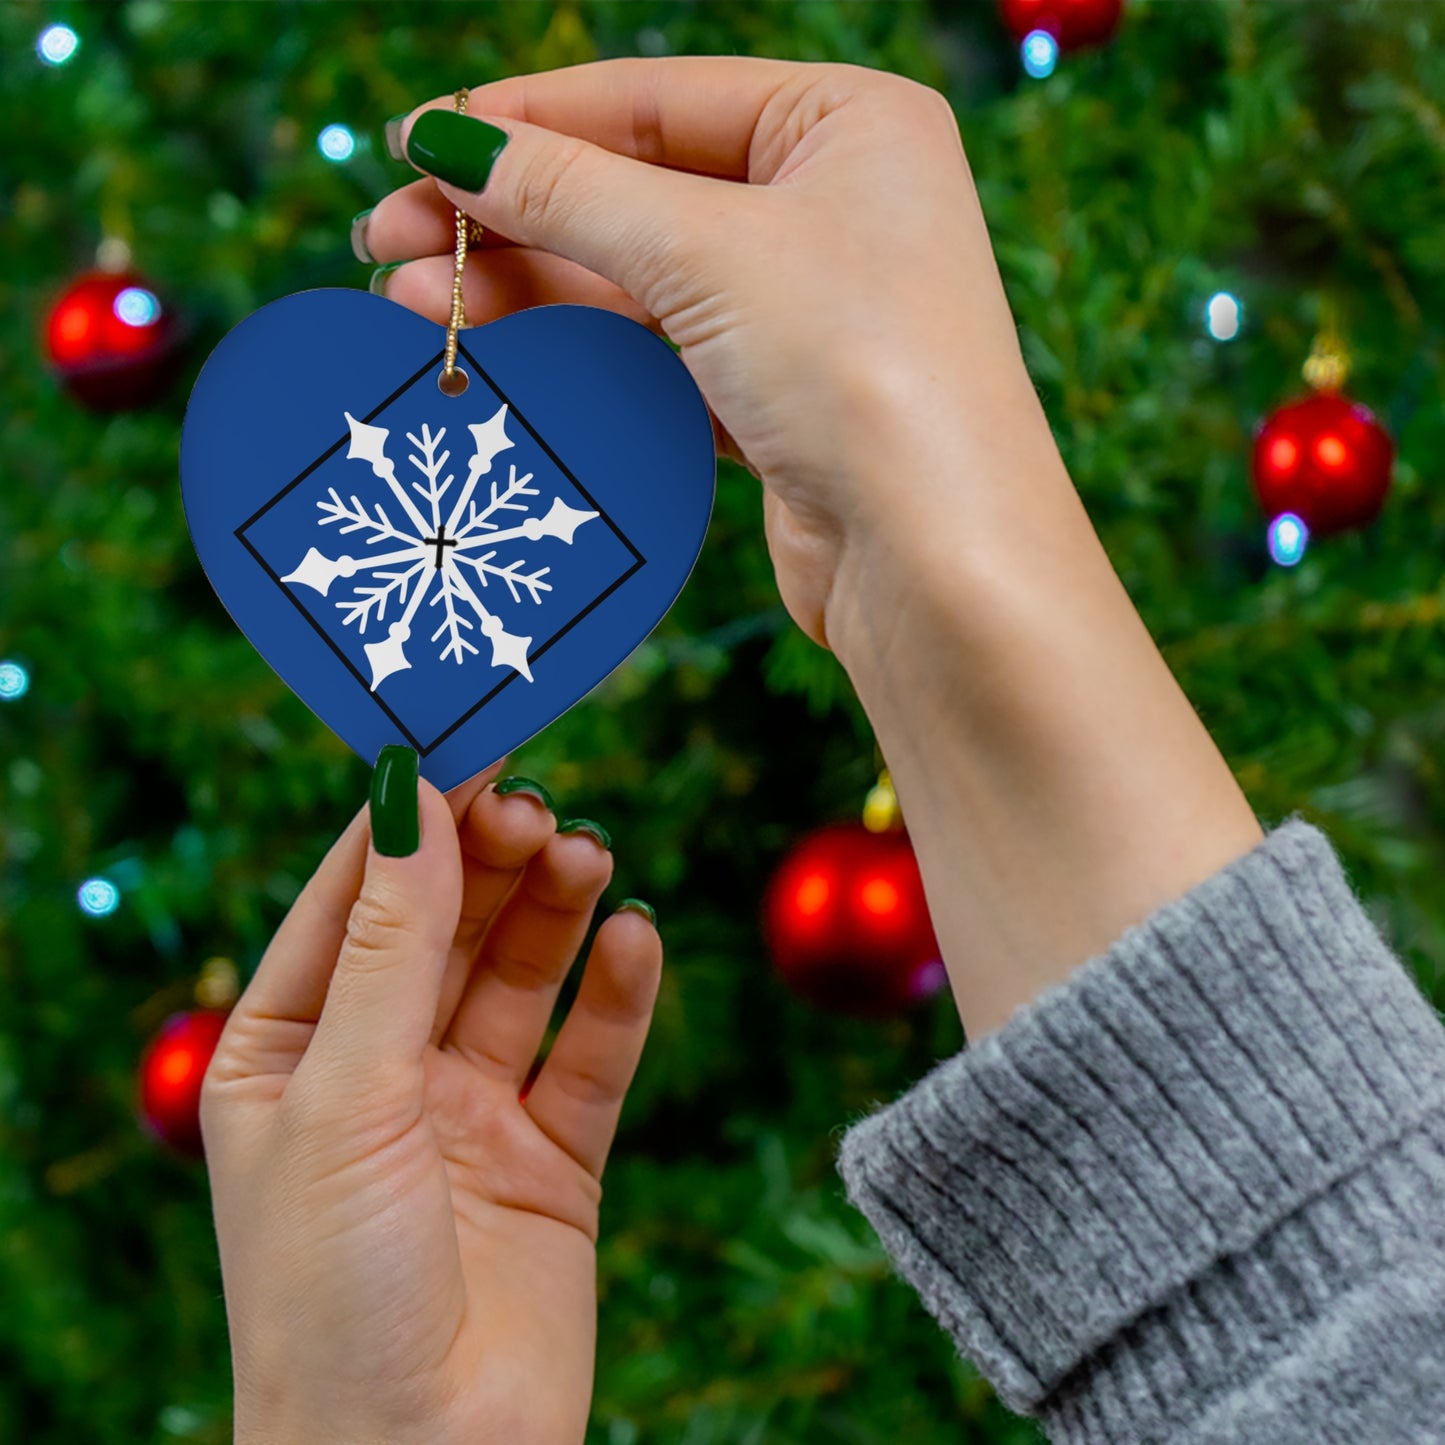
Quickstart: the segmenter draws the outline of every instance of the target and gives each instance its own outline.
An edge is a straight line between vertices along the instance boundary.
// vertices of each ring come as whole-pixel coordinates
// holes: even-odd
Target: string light
[[[115,315],[122,323],[137,328],[151,325],[159,319],[162,308],[157,297],[147,289],[139,287],[127,287],[117,295],[112,308]]]
[[[1023,67],[1028,75],[1036,79],[1047,78],[1055,71],[1059,54],[1059,45],[1055,37],[1046,30],[1038,29],[1028,33],[1021,46],[1021,56]]]
[[[63,24],[53,24],[42,31],[36,42],[36,50],[39,57],[44,63],[53,67],[62,66],[72,59],[79,47],[79,38],[74,30]]]
[[[1243,323],[1243,307],[1236,297],[1226,291],[1220,291],[1211,297],[1205,308],[1205,325],[1209,335],[1216,341],[1225,342],[1233,339],[1238,335]]]
[[[941,959],[932,959],[922,964],[910,980],[908,989],[910,997],[916,999],[925,999],[940,991],[947,982],[946,968]]]
[[[1273,562],[1285,567],[1292,567],[1302,559],[1308,543],[1309,535],[1308,528],[1302,519],[1294,513],[1285,512],[1273,519],[1268,528],[1268,549]]]
[[[320,133],[317,140],[318,149],[325,158],[334,163],[340,163],[349,160],[355,152],[356,142],[353,132],[346,125],[332,124],[326,126]]]
[[[84,882],[77,891],[77,901],[82,911],[92,917],[106,917],[113,913],[119,905],[121,896],[116,884],[103,877],[92,877]]]
[[[23,665],[12,660],[0,661],[0,701],[9,702],[16,701],[25,695],[29,688],[30,682],[29,673]]]

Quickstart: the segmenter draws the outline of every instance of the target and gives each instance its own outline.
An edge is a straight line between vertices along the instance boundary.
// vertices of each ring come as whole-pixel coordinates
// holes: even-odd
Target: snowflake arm
[[[464,555],[458,557],[457,561],[466,563],[476,569],[482,586],[486,587],[488,574],[499,578],[506,583],[514,602],[520,601],[518,583],[527,589],[534,603],[541,603],[540,592],[552,590],[551,584],[541,581],[551,571],[550,567],[543,567],[531,574],[522,574],[517,570],[526,565],[525,559],[518,559],[503,567],[493,564],[490,559],[495,556],[495,552],[489,552],[479,559]]]
[[[494,532],[497,524],[488,522],[493,513],[501,510],[526,511],[528,503],[513,501],[514,497],[538,495],[537,489],[528,485],[534,478],[530,472],[518,479],[516,466],[510,466],[508,486],[499,491],[497,482],[493,481],[490,488],[491,498],[487,506],[479,510],[474,503],[470,503],[470,515],[454,534],[460,539],[482,526]]]
[[[440,660],[444,661],[453,656],[458,664],[463,663],[463,653],[477,654],[477,648],[469,641],[461,636],[461,630],[473,630],[474,624],[457,612],[452,599],[459,594],[455,587],[455,574],[451,572],[442,573],[442,589],[429,605],[435,606],[439,601],[445,603],[445,618],[430,638],[434,643],[446,635],[450,638],[440,654]]]
[[[444,426],[433,436],[428,425],[423,425],[421,438],[408,432],[407,439],[422,452],[425,460],[412,453],[408,459],[427,479],[426,487],[413,481],[413,488],[431,505],[433,532],[441,525],[440,503],[442,498],[454,479],[449,473],[443,480],[441,474],[450,456],[449,450],[437,455],[437,450],[446,433]]]
[[[473,482],[490,470],[496,454],[514,446],[515,442],[506,435],[508,405],[504,403],[486,422],[468,425],[475,443],[475,453],[469,464],[469,481]]]
[[[294,570],[280,579],[284,582],[297,583],[311,587],[325,596],[337,577],[351,577],[360,569],[374,570],[379,567],[416,559],[421,540],[395,529],[381,504],[376,504],[376,516],[372,517],[357,497],[352,496],[349,508],[335,489],[330,488],[330,502],[323,499],[316,504],[323,514],[318,525],[324,526],[343,521],[342,534],[368,530],[367,546],[394,539],[405,544],[402,550],[360,559],[345,554],[332,560],[312,546]]]
[[[326,526],[339,521],[347,522],[339,530],[344,534],[367,529],[374,534],[367,539],[369,545],[392,538],[405,541],[416,540],[395,528],[380,502],[375,505],[376,518],[372,517],[357,497],[353,493],[349,509],[334,487],[329,489],[330,501],[321,500],[316,504],[323,515],[318,525]]]
[[[529,683],[533,680],[527,655],[533,637],[513,635],[506,632],[500,618],[488,611],[458,570],[454,575],[454,585],[459,593],[476,612],[481,620],[481,631],[492,643],[492,666],[509,666],[526,678]]]
[[[558,496],[544,518],[530,517],[514,528],[462,536],[458,543],[459,551],[485,545],[490,546],[519,538],[535,540],[550,536],[571,545],[578,527],[600,515],[595,511],[585,511],[570,507]]]
[[[347,455],[349,459],[359,459],[368,463],[375,475],[385,481],[420,535],[425,533],[426,523],[397,478],[394,464],[383,450],[390,430],[358,421],[348,412],[343,412],[351,431],[351,443]]]
[[[365,644],[363,649],[372,670],[371,691],[375,692],[381,682],[394,673],[411,667],[410,661],[405,655],[404,647],[411,634],[411,624],[419,607],[429,588],[432,572],[423,566],[421,579],[413,590],[412,595],[400,619],[389,626],[387,638],[381,642]]]
[[[353,596],[335,604],[343,613],[342,620],[344,627],[356,623],[360,632],[365,633],[368,623],[373,620],[380,622],[384,619],[388,597],[395,591],[398,603],[406,603],[409,582],[427,570],[427,562],[421,561],[414,566],[402,571],[373,573],[381,585],[371,587],[358,585]],[[424,579],[417,584],[423,591],[430,584]]]
[[[345,556],[334,560],[326,557],[314,545],[307,552],[299,565],[289,574],[281,578],[281,582],[296,583],[308,586],[325,596],[330,586],[338,576],[348,577],[354,574],[356,566],[355,559]]]
[[[505,425],[508,407],[505,403],[486,423],[470,424],[468,429],[472,434],[475,447],[474,455],[469,462],[467,478],[457,501],[446,523],[447,530],[454,534],[468,506],[478,481],[488,472],[497,453],[516,444],[506,436]]]

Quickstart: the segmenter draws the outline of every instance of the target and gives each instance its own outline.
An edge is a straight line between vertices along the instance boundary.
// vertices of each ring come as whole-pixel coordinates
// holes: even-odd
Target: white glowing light
[[[1229,341],[1236,337],[1241,329],[1243,318],[1243,307],[1236,297],[1222,290],[1210,298],[1205,309],[1205,326],[1210,336],[1217,341]]]
[[[37,54],[44,63],[53,66],[63,66],[74,56],[79,47],[79,39],[75,31],[65,24],[54,24],[42,31],[36,43]]]
[[[16,701],[25,695],[29,688],[30,680],[28,672],[23,665],[11,660],[0,661],[0,701]]]
[[[337,163],[343,162],[351,158],[356,148],[356,141],[353,133],[346,125],[332,124],[325,127],[318,136],[317,145],[323,156],[330,161]]]
[[[83,883],[77,893],[77,900],[82,911],[91,917],[104,917],[113,913],[119,905],[121,894],[115,884],[103,877],[92,877]]]
[[[1276,517],[1270,524],[1268,531],[1268,548],[1272,560],[1281,566],[1292,567],[1303,558],[1309,539],[1309,531],[1304,521],[1294,513],[1286,512]]]
[[[1039,29],[1029,33],[1021,44],[1021,56],[1023,67],[1028,75],[1037,79],[1047,78],[1055,69],[1059,54],[1059,45],[1054,36],[1045,30]]]
[[[127,287],[118,294],[113,304],[113,311],[117,318],[125,324],[137,328],[151,325],[160,318],[161,306],[157,297],[147,289],[136,287]]]

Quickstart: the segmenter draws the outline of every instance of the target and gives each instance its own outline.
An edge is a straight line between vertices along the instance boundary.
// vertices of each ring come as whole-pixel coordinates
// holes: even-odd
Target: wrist
[[[961,402],[964,385],[915,389],[906,400],[875,385],[855,410],[865,420],[850,450],[853,510],[839,548],[838,563],[824,614],[827,641],[861,692],[892,684],[921,665],[934,676],[937,648],[946,648],[954,664],[963,665],[966,656],[986,655],[1008,631],[999,609],[1041,569],[1086,565],[1112,576],[1032,388],[1001,381],[991,394]]]
[[[233,1445],[401,1445],[413,1437],[378,1428],[352,1429],[335,1419],[317,1420],[299,1416],[245,1414],[238,1408],[234,1415]],[[440,1432],[425,1431],[415,1436],[419,1445],[423,1439],[433,1444],[442,1437]]]
[[[1017,428],[998,442],[966,438],[899,449],[913,468],[935,467],[921,507],[896,507],[844,547],[825,619],[829,642],[849,672],[890,767],[918,858],[945,963],[969,1036],[988,1031],[1154,910],[1179,897],[1259,841],[1260,828],[1219,752],[1170,673],[1102,549],[1051,442]],[[939,481],[956,477],[957,502],[943,506]]]
[[[233,1445],[402,1445],[414,1438],[436,1442],[446,1438],[441,1428],[417,1429],[410,1424],[406,1430],[394,1429],[381,1420],[367,1420],[364,1424],[353,1419],[346,1400],[339,1394],[328,1402],[318,1398],[279,1397],[275,1392],[266,1392],[265,1398],[250,1391],[236,1391],[233,1398]],[[416,1407],[418,1421],[429,1419],[429,1411],[420,1402]]]

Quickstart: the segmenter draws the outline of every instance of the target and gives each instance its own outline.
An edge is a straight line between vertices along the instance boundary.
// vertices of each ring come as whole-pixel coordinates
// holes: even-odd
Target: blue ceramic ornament
[[[442,790],[457,785],[541,730],[616,668],[657,625],[685,583],[702,545],[714,493],[714,444],[707,407],[685,367],[664,341],[630,320],[599,309],[561,304],[525,311],[459,333],[457,366],[469,383],[459,396],[440,390],[446,329],[369,293],[334,288],[288,296],[253,313],[226,336],[201,371],[186,412],[179,459],[185,515],[203,568],[233,618],[288,686],[369,764],[387,743],[415,747],[422,774]]]

